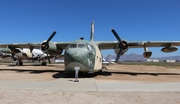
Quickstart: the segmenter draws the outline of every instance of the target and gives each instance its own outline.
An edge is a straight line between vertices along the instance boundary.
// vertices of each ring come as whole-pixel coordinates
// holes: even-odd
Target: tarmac
[[[30,81],[22,81],[4,80],[0,80],[0,89],[45,89],[52,90],[71,91],[87,91],[106,92],[114,92],[121,91],[119,92],[126,91],[180,91],[180,83],[158,83],[131,83],[113,82],[95,81],[95,79],[93,78],[85,79],[81,78],[79,82],[75,82],[71,79],[67,79],[57,79],[53,81],[44,82]]]

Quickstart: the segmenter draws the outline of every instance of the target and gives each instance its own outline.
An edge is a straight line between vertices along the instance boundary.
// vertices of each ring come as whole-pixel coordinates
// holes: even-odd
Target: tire
[[[42,62],[42,66],[46,66],[46,62]]]

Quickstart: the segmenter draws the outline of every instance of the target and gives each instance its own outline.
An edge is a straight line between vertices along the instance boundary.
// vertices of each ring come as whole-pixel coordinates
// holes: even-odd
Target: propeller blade
[[[118,53],[115,60],[115,63],[117,63],[122,53],[123,49],[121,49]]]
[[[115,62],[116,64],[120,58],[120,56],[121,56],[124,49],[127,48],[127,45],[123,43],[121,39],[114,29],[111,29],[112,32],[118,41],[119,43],[119,47],[120,49],[116,57]]]
[[[46,42],[46,43],[50,43],[48,42],[53,38],[56,33],[56,31],[54,31],[51,35]]]
[[[121,39],[114,29],[111,30],[114,35],[119,42],[122,43],[122,40]]]

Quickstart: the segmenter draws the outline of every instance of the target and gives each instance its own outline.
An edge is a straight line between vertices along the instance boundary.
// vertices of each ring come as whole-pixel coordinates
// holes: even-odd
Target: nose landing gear
[[[78,77],[78,72],[80,68],[81,67],[76,67],[74,68],[75,70],[75,78],[74,82],[79,82]]]

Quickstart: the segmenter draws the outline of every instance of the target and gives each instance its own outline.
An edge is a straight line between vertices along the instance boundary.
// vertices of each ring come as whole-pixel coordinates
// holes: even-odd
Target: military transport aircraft
[[[117,55],[116,60],[115,58],[115,63],[117,63],[121,55],[128,51],[129,48],[144,48],[144,50],[143,57],[148,58],[152,55],[152,51],[148,51],[148,47],[162,47],[161,51],[164,52],[174,52],[178,50],[177,46],[179,46],[180,45],[180,41],[147,41],[133,42],[129,42],[120,38],[114,29],[111,30],[114,35],[118,41],[94,41],[94,21],[92,21],[91,28],[91,30],[90,41],[81,38],[78,40],[71,42],[50,42],[50,41],[54,36],[57,32],[55,30],[48,39],[49,40],[44,41],[41,43],[37,43],[9,44],[0,44],[0,47],[4,48],[6,47],[12,50],[13,52],[13,49],[18,48],[31,48],[29,49],[36,48],[40,48],[43,52],[51,55],[62,54],[63,50],[65,50],[64,59],[65,71],[69,72],[73,71],[74,72],[76,67],[79,67],[79,72],[83,72],[92,73],[96,72],[101,71],[102,67],[102,55],[101,50],[108,49],[114,49],[114,50]]]
[[[30,49],[24,48],[23,49],[17,48],[12,51],[8,48],[0,48],[0,57],[3,58],[11,57],[15,62],[16,60],[16,65],[18,66],[22,66],[23,64],[22,60],[32,60],[43,61],[42,64],[44,66],[46,66],[46,59],[48,59],[49,61],[50,64],[52,62],[50,62],[49,58],[53,58],[55,56],[49,56],[41,51],[42,50],[37,49],[33,49],[31,52]]]

